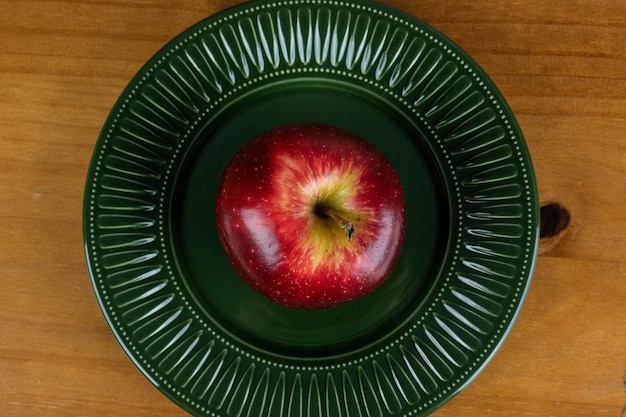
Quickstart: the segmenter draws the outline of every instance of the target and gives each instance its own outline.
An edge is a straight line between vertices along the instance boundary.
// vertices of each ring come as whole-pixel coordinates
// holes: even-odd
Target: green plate
[[[534,173],[523,136],[507,104],[484,72],[457,46],[427,25],[394,9],[369,2],[333,0],[278,0],[249,2],[207,18],[175,38],[140,70],[116,103],[97,142],[87,180],[84,207],[84,235],[88,263],[95,293],[113,333],[138,368],[165,394],[190,413],[202,416],[274,416],[305,417],[416,416],[430,413],[460,391],[488,362],[510,329],[527,291],[535,260],[539,217]],[[221,173],[232,156],[246,141],[271,128],[295,122],[323,122],[349,130],[376,145],[396,167],[405,190],[407,211],[406,239],[397,267],[386,283],[372,294],[340,307],[316,311],[300,311],[276,305],[249,289],[235,274],[219,244],[214,217],[214,204]]]

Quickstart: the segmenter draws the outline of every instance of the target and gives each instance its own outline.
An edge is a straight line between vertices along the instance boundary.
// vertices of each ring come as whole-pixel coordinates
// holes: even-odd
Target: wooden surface
[[[498,1],[384,0],[443,31],[474,57],[498,85],[519,119],[533,157],[542,201],[559,203],[571,213],[571,223],[560,236],[542,243],[530,294],[515,327],[495,358],[467,389],[434,414],[438,416],[625,416],[626,393],[626,2],[622,0]],[[0,416],[186,416],[139,373],[112,336],[96,303],[84,258],[81,227],[83,187],[91,153],[104,120],[119,94],[142,64],[173,36],[210,14],[239,2],[235,0],[193,2],[189,0],[78,1],[0,1]]]

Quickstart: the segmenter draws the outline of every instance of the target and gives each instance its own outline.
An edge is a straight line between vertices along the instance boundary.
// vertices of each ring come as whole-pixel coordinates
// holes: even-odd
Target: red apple
[[[404,236],[405,210],[403,191],[397,173],[383,154],[369,143],[344,130],[321,124],[295,124],[271,130],[254,139],[237,152],[225,169],[219,189],[216,207],[217,226],[220,240],[233,267],[246,283],[261,294],[282,305],[305,309],[315,309],[336,306],[363,296],[381,285],[390,274],[398,258]]]

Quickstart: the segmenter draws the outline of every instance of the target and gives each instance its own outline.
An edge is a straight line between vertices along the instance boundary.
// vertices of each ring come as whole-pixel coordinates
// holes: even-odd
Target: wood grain
[[[571,222],[558,242],[543,243],[530,293],[515,327],[492,362],[465,390],[433,415],[440,416],[623,416],[626,409],[626,93],[626,3],[622,0],[495,1],[383,0],[438,28],[465,49],[491,76],[510,103],[524,131],[534,162],[542,201],[560,202],[571,214]],[[111,334],[96,303],[84,259],[81,224],[84,180],[95,141],[112,105],[137,70],[172,37],[208,15],[238,3],[234,0],[204,2],[153,0],[114,1],[15,1],[1,0],[0,9],[0,270],[0,416],[182,416],[187,414],[162,395],[134,367]]]

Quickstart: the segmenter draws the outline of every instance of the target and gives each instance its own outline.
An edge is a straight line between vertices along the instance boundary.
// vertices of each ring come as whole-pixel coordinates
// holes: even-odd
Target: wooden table
[[[626,2],[620,0],[497,1],[383,0],[435,26],[471,54],[498,85],[519,119],[534,159],[541,201],[556,204],[572,216],[558,235],[543,239],[530,292],[515,327],[495,358],[468,388],[434,414],[438,416],[624,416],[626,407]],[[0,416],[186,416],[137,371],[111,334],[97,305],[84,258],[81,224],[83,188],[91,154],[102,125],[116,98],[142,64],[173,36],[208,15],[235,4],[238,0],[195,2],[187,0],[84,1],[72,0],[40,1],[0,1],[0,391]],[[558,221],[544,225],[546,232],[559,226]]]

